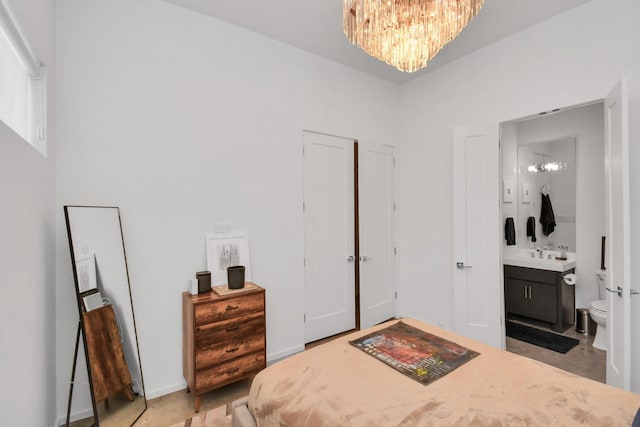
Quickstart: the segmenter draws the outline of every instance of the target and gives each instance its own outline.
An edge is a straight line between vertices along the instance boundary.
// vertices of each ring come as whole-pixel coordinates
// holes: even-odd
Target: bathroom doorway
[[[576,331],[573,321],[576,308],[589,308],[591,302],[600,299],[597,273],[602,267],[601,240],[605,233],[604,104],[600,101],[573,107],[556,109],[531,116],[501,123],[500,129],[503,194],[501,202],[502,221],[507,226],[507,217],[513,221],[513,235],[507,235],[509,228],[505,228],[502,251],[503,258],[517,256],[539,259],[566,258],[574,260],[573,271],[567,270],[575,275],[574,300],[565,314],[568,320],[558,333],[578,340],[578,345],[564,354],[507,337],[505,349],[601,382],[606,380],[606,352],[592,347],[594,337]],[[542,321],[544,315],[518,316],[503,310],[506,320],[551,332],[549,323]],[[544,194],[552,206],[555,222],[551,229],[540,220],[544,213],[542,205]],[[523,298],[532,298],[525,290]]]

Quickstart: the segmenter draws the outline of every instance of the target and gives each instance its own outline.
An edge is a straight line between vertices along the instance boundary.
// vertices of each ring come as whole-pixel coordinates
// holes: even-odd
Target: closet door
[[[305,263],[304,269],[305,311],[305,343],[311,342],[355,328],[355,276],[354,151],[354,140],[305,131],[303,136],[304,144],[304,224],[305,230],[304,241]]]
[[[459,128],[454,129],[453,155],[453,249],[454,307],[455,332],[499,348],[504,348],[504,339],[502,321],[502,308],[499,223],[500,214],[499,207],[499,157],[500,159],[498,124],[479,129]]]
[[[360,258],[359,269],[360,287],[360,327],[363,329],[394,317],[396,313],[395,248],[395,237],[394,216],[395,210],[394,187],[394,155],[392,147],[359,142],[358,147],[359,247]]]

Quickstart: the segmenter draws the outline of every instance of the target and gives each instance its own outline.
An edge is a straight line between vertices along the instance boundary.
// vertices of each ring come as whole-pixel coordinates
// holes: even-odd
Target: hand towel
[[[536,242],[535,222],[535,218],[533,217],[528,217],[527,224],[527,236],[531,238],[531,242]]]
[[[542,231],[545,236],[547,236],[553,232],[556,225],[555,218],[549,195],[547,194],[542,194],[541,206],[540,221],[542,227]]]
[[[507,217],[505,223],[505,234],[506,244],[509,245],[515,245],[516,243],[516,235],[515,230],[514,221],[512,217]]]

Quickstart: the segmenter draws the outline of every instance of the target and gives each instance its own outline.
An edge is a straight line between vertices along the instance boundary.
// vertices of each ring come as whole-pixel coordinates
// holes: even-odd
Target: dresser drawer
[[[257,372],[265,367],[265,356],[263,351],[250,354],[232,360],[226,363],[222,363],[209,368],[199,370],[196,372],[195,387],[195,393],[201,393],[235,381]]]
[[[265,328],[264,321],[264,312],[258,312],[242,318],[234,318],[219,322],[198,326],[195,329],[195,346],[198,350],[223,341],[227,341],[258,333],[264,333]]]
[[[218,301],[204,303],[195,305],[195,324],[200,325],[248,315],[252,313],[264,311],[264,298],[262,293],[256,293],[252,295],[246,295],[239,297],[226,299]]]
[[[233,359],[234,358],[255,352],[264,351],[265,347],[265,339],[263,331],[252,335],[239,337],[201,348],[196,352],[195,365],[198,370]]]

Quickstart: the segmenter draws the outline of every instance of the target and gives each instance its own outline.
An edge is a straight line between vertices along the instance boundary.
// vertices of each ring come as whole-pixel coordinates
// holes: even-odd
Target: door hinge
[[[396,159],[394,156],[392,159],[393,163],[393,167],[396,167]]]
[[[305,323],[306,321],[306,314],[307,313],[303,314],[303,319]]]
[[[394,255],[397,255],[397,247],[394,247]]]
[[[394,201],[393,207],[394,213],[396,210],[396,204]]]
[[[305,153],[305,148],[303,144],[302,149],[302,154],[304,157]]]
[[[304,200],[302,203],[302,208],[304,212],[306,207]]]
[[[307,258],[303,257],[303,266],[306,266],[306,259]]]
[[[396,290],[395,292],[395,297],[396,301],[398,297],[398,294]]]

